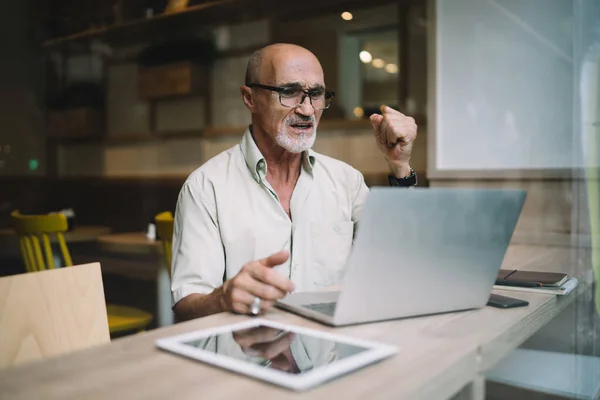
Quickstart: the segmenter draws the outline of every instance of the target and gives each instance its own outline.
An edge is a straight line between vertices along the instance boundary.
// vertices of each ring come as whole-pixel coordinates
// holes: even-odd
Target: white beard
[[[284,130],[280,130],[277,134],[275,138],[277,144],[289,152],[294,153],[301,153],[308,150],[313,146],[317,136],[316,127],[313,126],[312,132],[308,134],[301,134],[297,136],[288,134]]]

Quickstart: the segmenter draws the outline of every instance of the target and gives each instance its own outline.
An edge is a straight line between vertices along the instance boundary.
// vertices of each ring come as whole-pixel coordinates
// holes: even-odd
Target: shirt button
[[[337,226],[335,226],[334,229],[335,232],[339,232],[340,228]]]

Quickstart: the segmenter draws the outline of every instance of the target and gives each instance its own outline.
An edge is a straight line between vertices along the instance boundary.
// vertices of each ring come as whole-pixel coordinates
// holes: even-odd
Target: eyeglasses
[[[277,87],[253,83],[245,85],[251,88],[259,88],[272,91],[277,92],[279,96],[279,100],[282,106],[290,108],[296,108],[302,105],[307,96],[310,100],[311,104],[315,110],[325,110],[329,107],[335,96],[335,92],[323,89],[305,90],[295,86],[285,87]]]

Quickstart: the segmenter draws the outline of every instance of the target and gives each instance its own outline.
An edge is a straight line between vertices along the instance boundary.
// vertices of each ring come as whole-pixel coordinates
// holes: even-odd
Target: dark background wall
[[[3,2],[3,9],[0,15],[0,47],[2,54],[0,65],[0,175],[15,175],[44,174],[45,144],[43,133],[43,110],[42,105],[44,68],[42,53],[37,44],[35,31],[32,27],[36,22],[41,9],[33,6],[30,0]],[[36,172],[29,171],[29,159],[38,159],[40,166]]]

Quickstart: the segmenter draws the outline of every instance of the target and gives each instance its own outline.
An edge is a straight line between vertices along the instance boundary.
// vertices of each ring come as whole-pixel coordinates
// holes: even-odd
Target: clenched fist
[[[385,157],[396,176],[400,175],[407,176],[410,174],[410,158],[414,141],[417,135],[417,127],[414,118],[405,115],[398,111],[386,106],[381,106],[381,114],[375,114],[371,115],[370,120],[374,130],[374,135],[376,139],[378,147]]]

